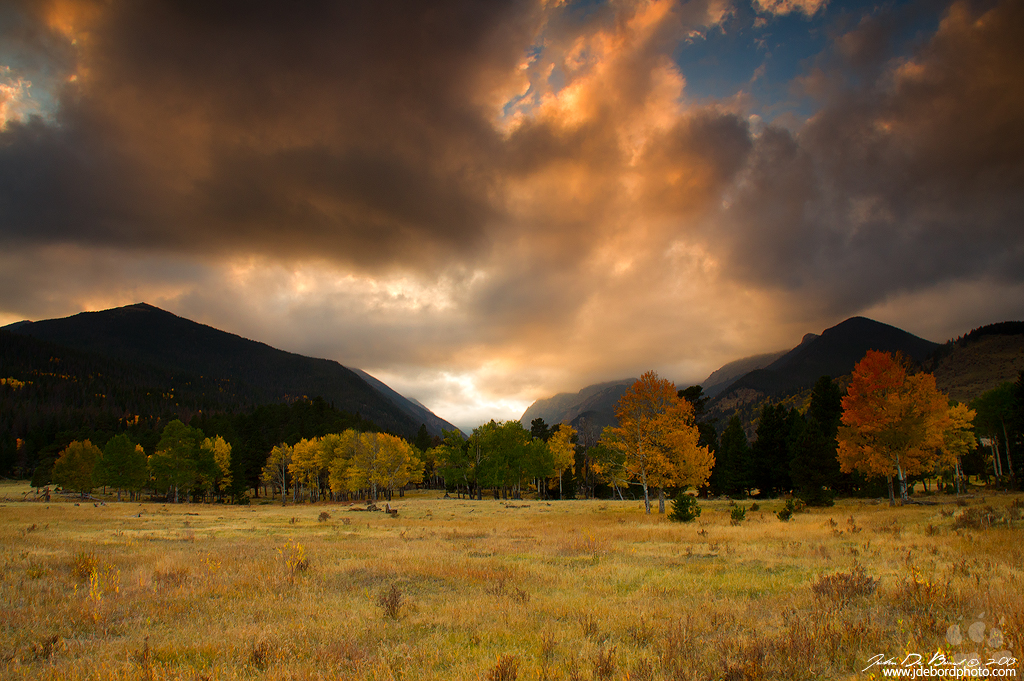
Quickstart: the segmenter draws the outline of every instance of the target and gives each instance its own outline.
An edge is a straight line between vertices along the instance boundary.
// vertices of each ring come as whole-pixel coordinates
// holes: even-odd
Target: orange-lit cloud
[[[695,35],[730,31],[738,6],[717,0],[659,0],[587,5],[546,2],[475,3],[451,0],[396,8],[386,3],[157,3],[24,5],[15,44],[25,66],[11,69],[8,87],[30,75],[43,117],[6,113],[0,136],[0,318],[37,318],[145,300],[188,317],[295,351],[330,357],[379,375],[463,426],[487,414],[505,418],[537,397],[654,368],[681,382],[697,381],[728,360],[795,344],[801,336],[870,309],[916,332],[940,333],[924,312],[936,292],[1018,292],[1024,270],[1024,149],[1015,130],[1024,116],[1020,3],[1004,0],[985,10],[954,2],[933,35],[905,55],[882,50],[894,20],[882,11],[833,33],[828,49],[792,84],[792,91],[815,99],[814,114],[783,127],[754,116],[751,95],[741,89],[726,99],[694,98],[674,53]],[[825,3],[760,3],[762,13],[816,15]],[[940,328],[956,333],[983,322],[964,309]],[[990,314],[1019,315],[1022,307],[1012,300]],[[25,93],[11,90],[6,111]]]

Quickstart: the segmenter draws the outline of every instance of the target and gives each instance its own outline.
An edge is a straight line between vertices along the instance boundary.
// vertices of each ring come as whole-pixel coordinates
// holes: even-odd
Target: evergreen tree
[[[753,484],[759,491],[759,497],[774,497],[791,489],[789,465],[790,455],[790,436],[796,425],[791,417],[791,412],[782,405],[765,404],[762,408],[756,434],[756,439],[751,448]]]
[[[546,423],[543,418],[532,419],[530,434],[532,438],[540,439],[547,442],[554,432]]]
[[[741,421],[737,415],[732,415],[723,433],[715,455],[716,463],[710,480],[712,492],[716,494],[737,495],[747,492],[752,484],[752,477],[750,473],[750,448]]]
[[[431,447],[432,439],[425,424],[421,424],[421,425],[413,442],[413,445],[422,453],[426,452]]]
[[[698,443],[699,447],[706,447],[712,455],[717,456],[718,436],[716,425],[717,419],[706,419],[706,404],[712,399],[704,394],[702,386],[695,385],[679,391],[678,396],[688,401],[693,407],[695,424],[699,434]],[[711,481],[701,489],[707,490]]]
[[[828,376],[822,376],[813,388],[811,402],[806,415],[806,426],[801,435],[794,443],[790,469],[795,495],[810,506],[832,506],[836,490],[843,476],[841,472],[837,456],[837,435],[842,413],[841,391]]]

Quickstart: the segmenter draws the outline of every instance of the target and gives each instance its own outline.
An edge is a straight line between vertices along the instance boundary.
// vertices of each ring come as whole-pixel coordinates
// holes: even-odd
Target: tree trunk
[[[898,467],[898,471],[900,490],[900,498],[902,503],[906,503],[908,500],[907,483],[905,475],[901,467]]]
[[[1006,427],[1005,422],[1001,420],[1001,424],[1004,432],[1005,452],[1007,461],[1007,465],[1011,479],[1015,481],[1015,475],[1012,463],[1012,458],[1010,450],[1010,439],[1009,439]]]
[[[889,494],[890,506],[895,506],[894,490],[893,488],[892,475],[888,476],[887,477],[888,492]]]
[[[665,497],[664,488],[659,487],[659,514],[665,514]]]
[[[996,437],[991,437],[990,443],[993,454],[993,466],[994,474],[997,479],[1001,476],[1001,472],[1000,457]]]

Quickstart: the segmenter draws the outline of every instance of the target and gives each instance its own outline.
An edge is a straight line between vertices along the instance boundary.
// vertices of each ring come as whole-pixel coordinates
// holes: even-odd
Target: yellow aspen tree
[[[562,476],[566,469],[570,468],[575,463],[575,446],[572,442],[572,438],[576,436],[577,432],[571,425],[561,424],[556,431],[550,438],[547,444],[552,455],[554,471],[559,476],[559,498],[563,498],[562,489]]]
[[[337,435],[337,439],[331,442],[334,447],[334,453],[328,465],[330,487],[333,494],[338,495],[351,491],[349,485],[349,473],[355,452],[359,444],[359,435],[354,429],[348,429]]]
[[[288,469],[292,456],[292,447],[283,443],[274,447],[269,454],[265,465],[261,473],[261,480],[266,484],[270,484],[280,489],[282,505],[285,505],[288,474]]]
[[[612,436],[606,446],[617,449],[625,455],[624,466],[630,477],[638,479],[643,489],[646,514],[651,513],[649,488],[653,486],[660,489],[660,512],[664,512],[664,486],[701,486],[710,475],[714,459],[708,448],[697,445],[699,434],[694,423],[692,406],[684,399],[678,398],[674,383],[658,377],[655,371],[649,371],[633,384],[620,399],[615,410],[619,425],[605,430]]]
[[[969,409],[967,405],[958,403],[950,407],[948,414],[949,418],[948,423],[944,436],[943,450],[951,460],[956,478],[957,495],[960,493],[961,475],[961,458],[974,449],[977,443],[974,435],[973,424],[976,414],[974,410]]]
[[[295,501],[299,500],[303,493],[302,488],[309,490],[311,502],[313,498],[313,485],[318,479],[319,466],[318,457],[319,442],[315,439],[311,440],[304,438],[293,446],[292,460],[288,467],[288,471],[291,475],[295,491]]]
[[[216,490],[222,494],[231,486],[232,476],[230,467],[232,446],[223,437],[217,436],[213,438],[205,438],[201,447],[212,454],[216,468],[213,484]]]

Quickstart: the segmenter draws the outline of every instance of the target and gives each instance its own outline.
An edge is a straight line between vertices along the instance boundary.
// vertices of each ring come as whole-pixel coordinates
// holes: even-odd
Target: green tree
[[[34,471],[30,483],[33,488],[40,489],[51,484],[55,459],[51,457],[46,457],[39,462]]]
[[[478,472],[480,453],[477,441],[469,441],[457,430],[448,431],[444,430],[441,444],[435,447],[435,457],[438,472],[443,478],[448,489],[459,489],[464,484],[468,495],[472,497],[475,489],[479,497]]]
[[[693,406],[694,418],[699,435],[698,445],[706,448],[713,456],[717,456],[718,438],[716,423],[717,419],[708,419],[706,413],[706,406],[710,400],[709,396],[704,395],[702,386],[695,385],[679,391],[678,395],[689,402]]]
[[[176,419],[167,424],[163,430],[155,452],[149,459],[149,463],[155,487],[166,494],[170,498],[173,491],[173,503],[179,503],[181,492],[204,488],[208,484],[212,484],[216,469],[212,452],[204,452],[201,447],[205,436],[201,430],[186,425]]]
[[[432,446],[432,439],[425,424],[422,423],[412,444],[422,453],[427,451]]]
[[[626,458],[624,449],[608,446],[603,440],[600,444],[590,447],[588,456],[590,467],[598,480],[612,487],[613,491],[613,497],[617,494],[620,500],[624,500],[622,489],[628,489],[630,478],[625,466]],[[610,438],[615,436],[609,433]]]
[[[547,442],[554,432],[554,430],[548,426],[543,418],[536,418],[531,421],[530,435],[534,438],[540,439]]]
[[[149,480],[149,473],[146,456],[141,446],[134,443],[126,432],[112,437],[103,448],[103,455],[98,462],[94,471],[94,480],[97,485],[114,487],[117,491],[120,502],[123,490],[133,494],[142,489]]]
[[[765,404],[762,408],[756,432],[756,439],[751,447],[753,485],[758,488],[760,496],[775,497],[792,489],[790,474],[790,457],[792,434],[799,430],[798,415],[795,411],[788,410],[784,405],[775,405]]]
[[[790,471],[795,495],[809,506],[831,506],[834,502],[835,493],[842,476],[837,456],[837,436],[842,412],[841,391],[828,375],[819,378],[812,391],[811,401],[806,416],[806,426],[794,443],[790,467]]]
[[[715,457],[716,464],[710,479],[712,493],[733,496],[747,493],[752,484],[749,443],[738,415],[732,415],[722,435]]]
[[[78,490],[83,498],[94,488],[93,474],[96,464],[102,457],[102,451],[87,439],[83,441],[72,441],[60,454],[54,465],[53,474],[53,482],[66,490]]]
[[[993,469],[997,478],[1007,476],[1016,482],[1011,443],[1016,441],[1018,433],[1016,432],[1018,408],[1014,385],[1009,382],[1005,382],[988,391],[972,402],[971,406],[976,412],[975,425],[979,435],[989,440],[993,456]]]
[[[521,498],[524,479],[535,477],[549,477],[553,472],[553,466],[544,466],[545,460],[542,455],[546,447],[534,450],[530,448],[533,439],[518,420],[496,422],[492,421],[476,429],[471,439],[480,448],[479,479],[481,486],[492,487],[506,495],[511,494],[513,498]]]

